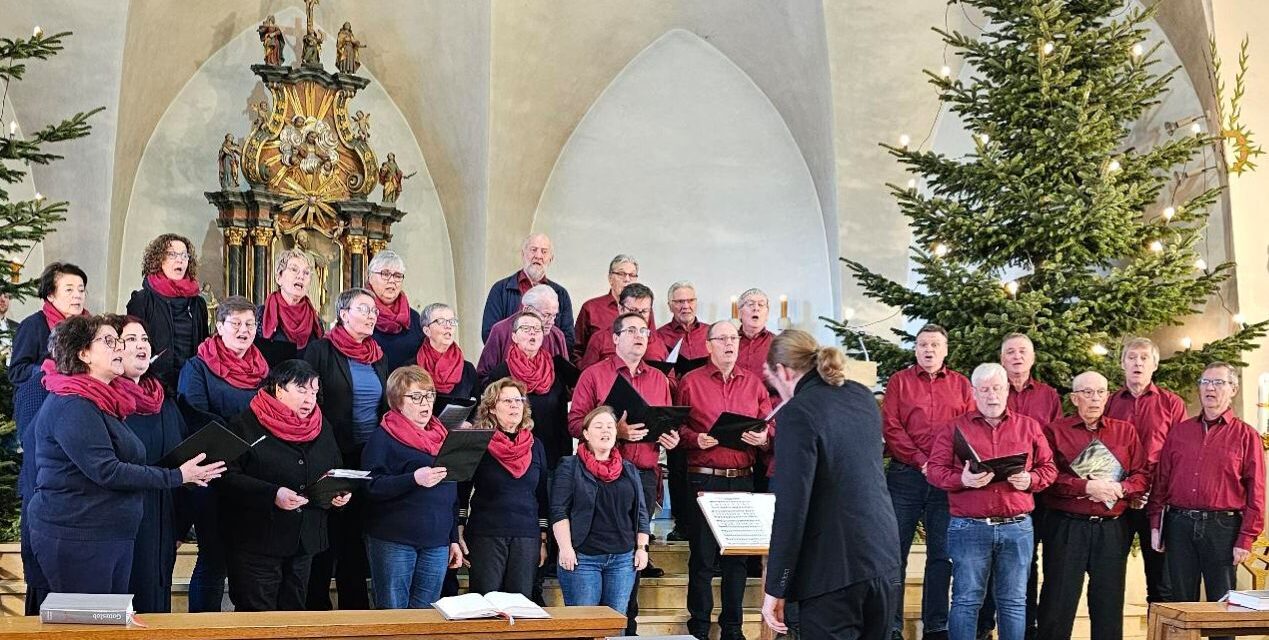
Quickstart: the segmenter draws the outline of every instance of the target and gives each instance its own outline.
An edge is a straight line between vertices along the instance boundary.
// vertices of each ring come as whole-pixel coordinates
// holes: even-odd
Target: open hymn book
[[[702,492],[697,498],[703,514],[720,548],[722,555],[766,555],[769,549],[775,504],[774,494],[738,492]]]
[[[442,598],[432,605],[448,620],[458,620],[500,617],[506,618],[514,624],[515,618],[545,619],[551,617],[545,610],[521,594],[494,591],[483,595],[473,593]]]

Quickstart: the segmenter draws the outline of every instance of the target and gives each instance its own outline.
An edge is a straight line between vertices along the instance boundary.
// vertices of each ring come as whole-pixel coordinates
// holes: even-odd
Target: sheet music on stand
[[[775,504],[775,494],[740,492],[703,492],[696,498],[703,514],[719,545],[722,555],[766,555],[769,549]]]

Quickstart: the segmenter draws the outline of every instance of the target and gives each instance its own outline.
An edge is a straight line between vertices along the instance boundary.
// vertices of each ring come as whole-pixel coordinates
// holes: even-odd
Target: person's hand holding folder
[[[422,487],[430,488],[435,486],[444,480],[448,470],[444,467],[421,467],[413,473],[415,483]]]
[[[629,416],[627,411],[623,411],[617,423],[617,439],[629,442],[638,442],[643,440],[648,434],[648,429],[644,423],[629,423],[627,420]]]
[[[224,473],[226,465],[224,461],[216,461],[206,465],[201,464],[208,456],[204,453],[200,453],[178,467],[184,484],[192,484],[202,487],[206,487],[210,481],[220,478]]]
[[[976,473],[971,470],[971,461],[966,459],[961,476],[961,482],[967,488],[975,489],[984,487],[991,483],[994,477],[994,473],[989,470],[981,473]]]

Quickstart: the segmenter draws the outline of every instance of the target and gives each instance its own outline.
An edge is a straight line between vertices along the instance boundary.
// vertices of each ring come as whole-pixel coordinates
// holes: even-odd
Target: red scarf
[[[524,476],[530,465],[532,457],[532,447],[534,439],[530,430],[520,430],[514,442],[502,429],[496,429],[495,433],[490,442],[487,451],[515,478],[520,478]]]
[[[376,330],[389,334],[398,334],[409,328],[411,319],[410,314],[411,310],[405,293],[402,291],[391,305],[384,303],[377,295],[373,295],[379,314],[376,321]]]
[[[429,339],[425,338],[416,355],[416,362],[431,375],[436,391],[443,394],[449,394],[461,380],[465,363],[462,351],[456,342],[451,344],[449,348],[443,353],[437,351],[432,346]]]
[[[65,396],[76,395],[87,399],[95,404],[100,411],[121,420],[136,411],[136,404],[130,396],[88,374],[75,374],[69,375],[53,372],[42,377],[42,383],[47,390],[57,395]]]
[[[42,312],[45,318],[48,327],[51,331],[66,318],[50,301],[45,300],[42,307]],[[85,308],[80,315],[87,316],[91,315]]]
[[[266,429],[281,440],[289,442],[308,442],[313,440],[319,435],[322,425],[322,415],[320,407],[315,406],[312,412],[307,419],[301,419],[298,414],[283,403],[266,390],[260,389],[249,404],[251,411]]]
[[[160,413],[165,397],[165,391],[160,382],[154,376],[143,376],[138,384],[126,376],[119,376],[110,384],[117,392],[129,396],[136,405],[135,414],[140,415],[154,415]]]
[[[269,366],[259,349],[252,343],[243,356],[239,357],[228,348],[219,335],[212,335],[197,347],[197,354],[207,365],[213,374],[239,389],[256,389],[269,371]]]
[[[383,357],[383,350],[373,338],[367,337],[359,343],[352,337],[342,325],[338,325],[326,336],[340,353],[351,359],[368,365],[376,362]]]
[[[623,467],[622,459],[619,449],[615,447],[611,450],[608,460],[602,461],[597,460],[589,448],[584,443],[577,447],[577,456],[587,470],[601,482],[609,483],[614,481],[622,475]]]
[[[146,279],[152,290],[164,297],[171,298],[187,298],[199,295],[200,285],[197,280],[188,276],[179,280],[172,280],[161,273],[149,274]]]
[[[275,291],[268,296],[264,305],[262,323],[262,335],[267,339],[272,339],[280,326],[288,340],[296,345],[297,349],[304,349],[312,337],[320,338],[323,334],[322,325],[311,302],[306,295],[298,304],[288,304],[280,292]]]
[[[529,393],[536,394],[544,394],[548,392],[553,384],[555,376],[553,358],[541,349],[531,358],[513,343],[509,346],[506,360],[510,376],[514,379],[524,383]]]
[[[447,434],[447,430],[434,414],[425,429],[419,429],[416,425],[397,410],[392,410],[385,414],[381,421],[381,425],[389,435],[402,444],[426,453],[432,456],[436,456]]]

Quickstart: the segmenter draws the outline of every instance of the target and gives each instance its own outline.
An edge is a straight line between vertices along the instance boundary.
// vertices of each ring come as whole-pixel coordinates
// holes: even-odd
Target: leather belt
[[[1209,510],[1169,508],[1169,513],[1173,513],[1196,520],[1200,520],[1212,518],[1219,516],[1237,516],[1240,512],[1229,510]]]
[[[1117,520],[1120,516],[1098,516],[1062,511],[1055,511],[1060,515],[1069,519],[1084,521],[1095,522],[1112,521]]]
[[[1027,515],[1019,515],[1021,516],[1007,517],[980,517],[970,518],[968,519],[994,526],[1012,524],[1023,522],[1027,519]]]
[[[688,473],[723,477],[728,478],[738,478],[751,476],[753,473],[752,467],[735,469],[718,469],[707,467],[693,467],[689,466],[687,469]]]

